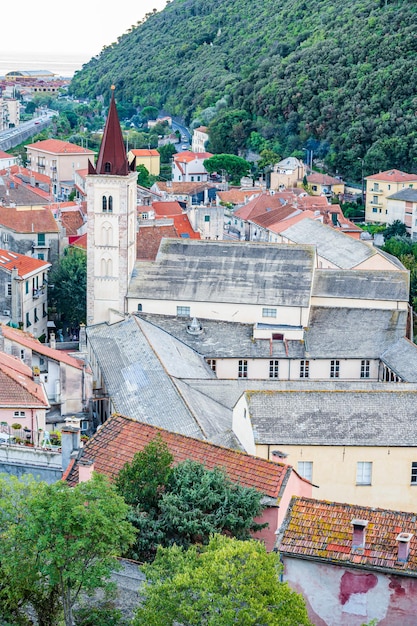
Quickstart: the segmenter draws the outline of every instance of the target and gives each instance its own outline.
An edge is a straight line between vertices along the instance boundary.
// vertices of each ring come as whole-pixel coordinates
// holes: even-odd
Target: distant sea
[[[72,78],[75,72],[81,69],[83,64],[88,62],[91,58],[87,55],[75,54],[59,54],[37,53],[22,52],[16,53],[4,52],[0,52],[0,77],[4,77],[9,71],[24,70],[49,70],[58,76],[56,77]]]

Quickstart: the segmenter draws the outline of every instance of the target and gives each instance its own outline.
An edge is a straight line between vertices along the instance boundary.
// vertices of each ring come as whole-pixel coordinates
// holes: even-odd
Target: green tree
[[[214,533],[226,533],[241,539],[249,538],[251,532],[255,532],[266,526],[255,523],[254,519],[262,513],[264,507],[261,503],[262,495],[258,491],[233,483],[221,468],[209,470],[199,463],[188,460],[171,467],[172,458],[165,444],[159,438],[135,456],[131,464],[126,464],[115,481],[119,492],[132,507],[130,520],[138,530],[136,541],[128,556],[140,560],[153,560],[158,545],[169,546],[174,543],[186,547],[194,543],[208,543],[210,535]]]
[[[52,305],[56,307],[57,313],[66,321],[71,324],[78,324],[86,321],[86,252],[79,248],[67,247],[57,266],[51,273],[49,277],[49,282],[54,285],[50,292],[50,297]]]
[[[141,117],[144,121],[153,120],[157,118],[158,114],[158,108],[157,108],[153,106],[146,106],[140,111],[140,115]]]
[[[243,158],[230,154],[217,154],[204,161],[204,166],[209,173],[215,172],[220,173],[224,171],[232,183],[239,184],[241,178],[249,174],[250,172],[250,164]]]
[[[66,626],[73,626],[73,607],[82,592],[89,593],[101,588],[108,589],[110,573],[117,567],[116,557],[134,540],[134,529],[127,520],[128,506],[103,476],[93,475],[92,479],[71,488],[62,481],[49,485],[29,479],[22,481],[10,476],[0,479],[0,535],[1,539],[0,574],[3,598],[7,600],[6,609],[0,604],[0,615],[14,612],[20,619],[26,607],[31,606],[36,614],[39,626],[56,626],[63,615]]]
[[[186,626],[231,626],[236,623],[242,626],[260,625],[265,626],[311,626],[303,598],[278,579],[281,568],[277,553],[267,553],[263,545],[255,541],[240,541],[215,534],[206,547],[192,546],[186,551],[177,546],[165,549],[159,549],[154,563],[144,567],[147,580],[144,603],[137,611],[133,626],[163,626],[176,623]]]
[[[259,169],[263,169],[269,166],[275,165],[277,163],[281,160],[281,156],[273,150],[267,149],[263,149],[260,153],[260,159],[257,164]]]
[[[159,151],[161,163],[170,163],[172,158],[175,153],[176,155],[176,150],[175,145],[171,143],[168,143],[156,149]]]
[[[408,235],[406,227],[404,223],[400,220],[395,220],[387,226],[383,233],[385,240],[388,240],[393,237],[407,237]]]
[[[209,123],[208,132],[210,138],[208,148],[210,152],[220,153],[237,154],[240,149],[244,149],[252,129],[252,124],[249,114],[243,110],[222,110],[218,116]]]
[[[150,188],[157,179],[156,176],[150,174],[147,168],[142,163],[136,167],[136,171],[138,172],[137,183],[144,187]]]

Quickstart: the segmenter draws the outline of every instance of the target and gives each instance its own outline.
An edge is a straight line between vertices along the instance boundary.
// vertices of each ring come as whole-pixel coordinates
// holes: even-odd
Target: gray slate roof
[[[417,446],[417,386],[411,390],[397,389],[393,386],[389,392],[386,386],[380,385],[380,390],[355,391],[352,384],[352,391],[321,390],[318,384],[314,390],[294,392],[288,391],[247,393],[249,410],[255,435],[255,441],[260,444],[293,445]]]
[[[342,269],[352,269],[377,253],[375,249],[370,245],[362,241],[354,239],[346,234],[340,232],[333,228],[318,221],[307,218],[292,225],[280,234],[296,244],[308,244],[316,246],[318,255],[326,259],[336,266]]]
[[[305,333],[305,342],[306,356],[313,358],[378,358],[390,346],[406,335],[407,310],[361,309],[315,307],[311,307],[310,313],[309,326]]]
[[[134,318],[113,325],[101,324],[87,328],[88,339],[102,371],[106,387],[116,412],[141,421],[186,435],[205,439],[202,431],[144,336]]]
[[[417,202],[417,189],[411,188],[405,188],[387,197],[387,199],[399,200],[406,201]]]
[[[190,323],[190,318],[174,317],[140,312],[135,314],[142,324],[147,324],[146,328],[154,325],[165,331],[164,336],[171,336],[188,346],[206,358],[304,358],[304,342],[291,340],[287,342],[288,355],[283,341],[274,341],[271,346],[270,340],[253,340],[253,324],[246,324],[216,320],[198,319],[204,332],[195,336],[187,332],[187,327]],[[197,378],[195,374],[188,376],[185,374],[181,377]],[[149,332],[145,330],[147,337]],[[285,328],[280,326],[281,331]],[[281,332],[277,328],[276,332]]]
[[[409,286],[409,274],[406,270],[402,272],[394,270],[390,271],[373,270],[352,270],[318,269],[315,273],[312,296],[355,299],[374,300],[403,301],[408,302]]]
[[[136,262],[135,275],[132,279],[128,296],[143,299],[154,299],[156,295],[161,300],[233,303],[285,306],[308,306],[315,258],[315,252],[312,246],[223,241],[163,239],[155,262]]]
[[[398,342],[389,347],[381,356],[381,360],[394,372],[406,382],[417,383],[417,346],[409,340],[405,338],[401,338]]]

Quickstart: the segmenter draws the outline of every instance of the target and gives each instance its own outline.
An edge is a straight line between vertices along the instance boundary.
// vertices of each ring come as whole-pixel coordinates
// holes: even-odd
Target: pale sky
[[[59,53],[85,55],[87,59],[100,53],[103,47],[112,43],[127,30],[155,8],[159,11],[166,6],[166,0],[133,0],[126,2],[119,2],[115,0],[70,0],[64,3],[54,0],[42,0],[41,4],[30,0],[20,0],[15,4],[9,2],[3,10],[0,48],[2,52],[14,53],[18,52]]]

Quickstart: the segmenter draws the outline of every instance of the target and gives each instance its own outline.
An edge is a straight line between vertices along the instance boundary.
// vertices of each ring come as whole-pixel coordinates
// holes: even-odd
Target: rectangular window
[[[37,312],[37,308],[35,306],[34,313],[34,323],[38,322],[39,320]]]
[[[269,365],[269,377],[272,378],[279,378],[279,360],[270,360]]]
[[[356,485],[371,485],[372,473],[372,462],[357,462],[356,481]]]
[[[373,213],[377,213],[377,208],[374,207],[372,210]]]
[[[9,296],[9,298],[12,294],[12,286],[11,282],[10,282],[6,284],[6,296]]]
[[[25,283],[25,293],[28,294],[29,292],[29,283],[28,279]]]
[[[277,314],[277,309],[275,308],[263,308],[262,311],[262,317],[269,317],[276,318]]]
[[[374,183],[374,187],[373,191],[379,191],[379,183],[374,182],[376,183]]]
[[[301,360],[300,363],[300,378],[309,378],[309,360]]]
[[[411,484],[417,484],[417,462],[412,462],[411,473]]]
[[[238,377],[241,378],[247,378],[248,376],[248,364],[247,360],[239,360],[238,369]]]
[[[42,317],[46,317],[47,316],[47,312],[46,305],[47,304],[43,303],[42,308]]]
[[[204,217],[204,221],[206,222],[210,222],[210,215],[205,215]]]
[[[25,351],[24,349],[20,349],[20,359],[23,360],[25,359]]]
[[[184,316],[189,317],[190,315],[190,307],[182,306],[177,306],[177,316]]]
[[[30,312],[26,312],[26,326],[27,328],[31,326],[30,318],[29,313]]]
[[[14,417],[25,417],[26,415],[25,411],[14,411]]]
[[[368,360],[362,360],[361,363],[361,368],[360,377],[363,378],[369,378],[370,376],[370,361]]]
[[[216,359],[207,359],[207,363],[214,373],[215,371],[216,373]]]
[[[299,461],[297,466],[297,470],[300,475],[301,476],[306,479],[310,481],[312,481],[313,462],[309,461]]]
[[[43,246],[45,245],[45,233],[38,233],[37,240],[38,238],[38,245]]]
[[[330,367],[330,377],[333,378],[339,378],[340,368],[340,361],[338,360],[331,360]]]
[[[373,204],[378,204],[378,196],[373,196],[372,201]]]

